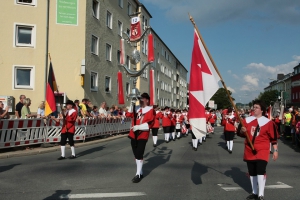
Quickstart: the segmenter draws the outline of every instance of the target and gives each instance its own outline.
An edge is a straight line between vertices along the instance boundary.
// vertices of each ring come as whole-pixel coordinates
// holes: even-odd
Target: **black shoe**
[[[62,157],[60,157],[56,160],[62,160],[67,158],[61,156]]]
[[[138,175],[136,175],[132,180],[133,183],[137,183],[141,181],[141,177]]]
[[[197,148],[194,148],[194,151],[197,151]]]
[[[272,150],[271,152],[270,150],[270,154],[273,154]]]
[[[264,200],[264,197],[262,196],[260,196],[256,199],[259,200]]]
[[[205,142],[206,142],[206,138],[205,140],[202,141]]]
[[[169,143],[169,141],[166,141],[166,143]]]
[[[157,147],[157,145],[155,144],[153,144],[153,147]]]
[[[227,151],[231,154],[232,154],[232,151],[230,150]]]
[[[173,141],[176,141],[176,139],[173,139]]]
[[[69,157],[69,159],[73,159],[77,158],[77,157],[73,155]]]
[[[246,200],[250,200],[254,199],[254,200],[258,199],[258,195],[257,194],[253,194],[253,193],[249,195],[246,199]]]

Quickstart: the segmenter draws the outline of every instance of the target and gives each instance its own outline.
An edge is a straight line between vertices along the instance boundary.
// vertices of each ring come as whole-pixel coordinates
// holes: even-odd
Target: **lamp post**
[[[277,83],[282,82],[283,82],[285,86],[285,90],[284,90],[286,93],[286,82],[283,80],[277,80],[270,78],[268,79],[270,80],[277,81]],[[283,103],[283,95],[281,92],[281,106]],[[284,105],[286,109],[286,99],[284,99]]]

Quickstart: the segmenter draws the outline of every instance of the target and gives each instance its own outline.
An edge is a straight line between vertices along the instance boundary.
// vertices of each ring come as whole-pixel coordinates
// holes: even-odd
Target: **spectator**
[[[9,106],[5,106],[7,107],[4,109],[4,105],[2,101],[0,101],[0,119],[9,119],[10,117],[8,110],[9,110]]]
[[[113,114],[114,116],[118,116],[119,114],[119,109],[117,105],[114,106],[114,110]]]
[[[100,117],[107,117],[108,115],[106,107],[106,102],[102,102],[99,110]]]
[[[82,99],[82,101],[79,105],[79,106],[81,110],[81,114],[83,118],[86,118],[88,116],[87,111],[86,102],[87,104],[87,99]]]
[[[287,109],[284,115],[285,123],[285,128],[284,137],[286,138],[291,136],[291,125],[292,115],[291,113],[293,109],[292,108],[288,108],[290,109]]]
[[[79,107],[79,102],[80,104],[79,100],[76,100],[74,101],[75,107],[74,107],[77,111],[78,118],[81,117],[82,117],[80,105]]]
[[[45,103],[46,102],[42,101],[38,108],[37,114],[37,118],[45,118]]]
[[[19,99],[21,100],[17,103],[16,108],[15,115],[17,118],[21,118],[21,111],[24,104],[23,103],[24,99],[26,99],[26,96],[24,95],[20,95]]]
[[[26,119],[24,118],[36,117],[36,115],[32,114],[31,113],[30,108],[29,108],[31,104],[31,100],[30,98],[26,98],[25,100],[24,98],[24,106],[22,107],[21,114],[21,118]]]
[[[93,110],[91,111],[91,115],[93,118],[97,118],[99,116],[98,107],[97,106],[93,106]]]

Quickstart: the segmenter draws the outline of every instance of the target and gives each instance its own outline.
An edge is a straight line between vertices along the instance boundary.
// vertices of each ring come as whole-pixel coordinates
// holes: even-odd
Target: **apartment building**
[[[24,94],[32,99],[31,111],[35,111],[40,103],[45,99],[45,89],[47,73],[50,61],[47,53],[50,53],[59,91],[56,95],[61,102],[67,99],[76,99],[89,98],[96,106],[105,100],[109,105],[118,104],[117,95],[117,75],[119,71],[124,72],[123,68],[119,66],[120,40],[124,35],[124,31],[130,35],[130,15],[135,12],[141,11],[140,17],[144,27],[150,25],[150,18],[152,17],[145,7],[137,0],[49,0],[4,0],[0,8],[1,37],[0,62],[0,67],[3,75],[0,95],[14,96],[17,102],[19,95]],[[186,95],[186,77],[187,71],[155,32],[151,30],[155,37],[155,55],[159,54],[152,66],[156,71],[157,79],[163,80],[163,87],[157,83],[157,103],[162,105],[185,107],[186,103],[181,93]],[[134,48],[130,44],[125,43],[127,65],[131,68],[135,67],[138,69],[146,62],[147,48],[146,40],[138,44],[142,57],[141,65],[132,66],[129,61],[130,54]],[[138,87],[141,92],[149,92],[149,67],[139,79]],[[123,85],[125,94],[130,94],[131,80],[123,72]],[[125,98],[125,104],[129,105],[129,99]],[[168,56],[163,55],[162,46]],[[162,71],[160,66],[164,66],[164,70]]]

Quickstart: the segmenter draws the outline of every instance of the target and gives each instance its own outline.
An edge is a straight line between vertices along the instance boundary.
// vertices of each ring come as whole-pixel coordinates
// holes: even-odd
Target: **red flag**
[[[49,73],[48,76],[48,80],[46,89],[46,93],[45,110],[45,116],[47,116],[56,111],[56,103],[55,98],[54,91],[57,91],[57,86],[53,69],[52,64],[50,61]]]
[[[141,35],[141,29],[140,18],[138,17],[133,17],[131,20],[130,40],[132,42],[140,39]]]
[[[119,70],[118,75],[118,103],[120,104],[124,104],[124,98],[123,89],[122,78],[122,74]]]
[[[154,71],[152,68],[150,71],[150,105],[155,105],[155,101],[156,97],[155,92],[155,84],[154,75]]]
[[[154,60],[154,54],[153,39],[153,35],[150,33],[148,36],[148,62],[153,62]]]
[[[220,78],[214,68],[212,62],[209,57],[199,36],[195,29],[194,34],[194,45],[193,47],[192,58],[190,76],[189,99],[189,119],[193,132],[197,138],[201,138],[206,135],[206,125],[205,106],[210,99],[219,88],[218,81],[219,83]]]

